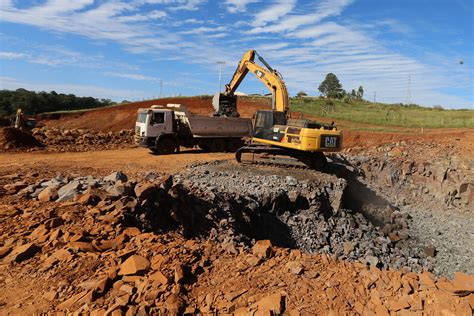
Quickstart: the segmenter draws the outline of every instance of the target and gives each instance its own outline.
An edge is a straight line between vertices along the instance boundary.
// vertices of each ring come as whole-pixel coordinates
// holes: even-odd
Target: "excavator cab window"
[[[272,111],[257,111],[254,124],[255,128],[255,132],[258,132],[264,130],[273,129],[271,128],[275,125],[286,125],[286,116],[284,112]]]

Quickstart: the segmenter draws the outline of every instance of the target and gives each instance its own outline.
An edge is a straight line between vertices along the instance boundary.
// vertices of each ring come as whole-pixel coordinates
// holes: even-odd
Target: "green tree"
[[[341,96],[342,94],[342,87],[336,75],[332,73],[328,73],[325,78],[323,82],[320,84],[318,89],[325,97],[332,98],[337,98]]]
[[[308,95],[304,92],[304,91],[300,91],[295,95],[298,97],[303,97]]]
[[[356,94],[355,88],[354,90],[353,88],[350,95],[352,99],[356,99],[357,95]]]
[[[31,91],[21,88],[14,91],[8,90],[0,90],[0,116],[7,116],[16,114],[16,108],[20,108],[28,115],[36,114],[46,112],[62,110],[81,109],[94,108],[114,104],[114,102],[109,99],[103,99],[99,100],[91,97],[78,97],[73,94],[59,94],[54,91],[49,92],[37,92]]]
[[[364,91],[362,86],[359,86],[357,93],[357,98],[358,100],[362,100],[363,98]]]

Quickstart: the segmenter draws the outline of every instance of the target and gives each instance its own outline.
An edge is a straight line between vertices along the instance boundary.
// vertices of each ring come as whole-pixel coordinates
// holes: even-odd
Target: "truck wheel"
[[[156,148],[158,153],[161,154],[171,154],[175,152],[177,148],[177,144],[176,143],[173,139],[169,138],[165,138],[158,141],[157,148]]]
[[[224,152],[226,149],[226,145],[223,139],[213,139],[211,143],[211,151],[214,152]]]

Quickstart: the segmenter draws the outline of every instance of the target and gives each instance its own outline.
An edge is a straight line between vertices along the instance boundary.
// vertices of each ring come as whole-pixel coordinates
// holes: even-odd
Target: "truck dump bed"
[[[189,126],[194,137],[242,137],[251,136],[252,132],[252,123],[250,119],[230,117],[212,117],[193,115],[188,114],[187,117]]]

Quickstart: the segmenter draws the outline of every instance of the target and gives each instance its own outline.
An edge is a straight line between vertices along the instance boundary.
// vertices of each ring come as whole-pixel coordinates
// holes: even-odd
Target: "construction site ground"
[[[323,173],[260,166],[248,168],[237,164],[232,153],[206,153],[196,149],[184,149],[178,154],[161,156],[118,140],[105,151],[100,142],[82,146],[80,151],[62,151],[59,144],[43,148],[17,148],[0,152],[0,314],[28,314],[52,311],[104,314],[171,314],[302,315],[349,314],[372,315],[405,314],[452,315],[472,315],[474,307],[474,179],[473,175],[474,131],[470,129],[375,132],[342,121],[345,151],[331,158],[336,168]],[[137,108],[157,103],[152,101],[65,115],[42,121],[46,129],[86,129],[116,132],[133,128]],[[89,181],[94,189],[76,189],[74,198],[67,201],[54,201],[55,191],[32,198],[31,194],[43,183],[64,178],[65,184],[77,181]],[[294,245],[272,236],[275,227],[262,227],[263,235],[250,225],[261,222],[251,216],[263,211],[285,229],[290,229]],[[208,98],[178,98],[161,102],[187,104],[194,113],[208,114],[212,111]],[[249,118],[260,105],[259,101],[238,104],[240,114]],[[308,240],[313,225],[318,239],[330,234],[330,250]],[[307,211],[323,208],[329,202],[323,217],[314,219]],[[357,235],[349,233],[352,217],[356,222]],[[341,227],[343,231],[331,234],[324,229]],[[273,193],[284,190],[285,202]],[[246,212],[243,219],[237,214],[240,208]],[[292,209],[291,215],[284,212],[285,206]],[[114,180],[106,182],[107,175],[114,175]],[[357,216],[363,213],[369,224]],[[267,211],[268,198],[274,203]],[[388,223],[392,230],[383,232]]]

